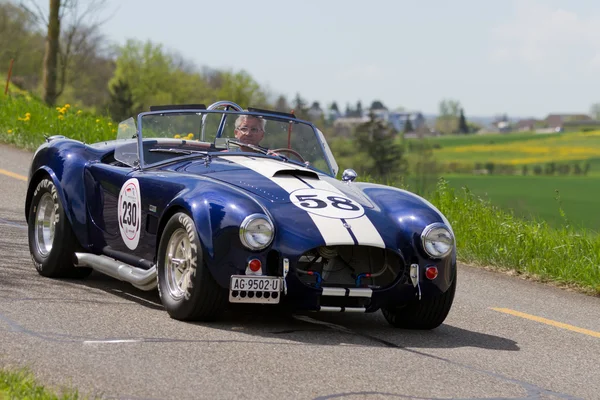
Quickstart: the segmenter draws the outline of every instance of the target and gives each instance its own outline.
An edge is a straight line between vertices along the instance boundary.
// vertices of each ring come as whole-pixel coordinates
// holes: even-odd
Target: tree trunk
[[[48,106],[52,106],[55,104],[57,93],[57,66],[59,46],[60,24],[59,11],[61,3],[61,0],[50,0],[49,18],[44,61],[43,79],[44,93],[44,100]]]

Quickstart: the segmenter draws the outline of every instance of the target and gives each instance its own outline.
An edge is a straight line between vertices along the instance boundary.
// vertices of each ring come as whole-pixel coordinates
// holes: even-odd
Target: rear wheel
[[[227,291],[219,286],[204,263],[202,249],[196,230],[195,224],[191,217],[181,212],[172,216],[167,223],[161,237],[158,253],[158,288],[162,303],[171,317],[180,320],[190,320],[209,321],[217,319],[223,313],[227,300]]]
[[[387,321],[393,326],[399,328],[421,330],[428,330],[435,329],[444,322],[451,308],[455,294],[457,282],[456,272],[453,281],[448,290],[439,296],[422,300],[413,300],[402,306],[382,308],[382,312]]]
[[[55,278],[82,278],[87,276],[92,272],[92,268],[82,267],[75,267],[73,263],[73,254],[78,250],[79,246],[66,215],[55,186],[51,179],[45,177],[37,185],[33,195],[28,217],[28,237],[29,247],[33,262],[39,274],[43,276]]]

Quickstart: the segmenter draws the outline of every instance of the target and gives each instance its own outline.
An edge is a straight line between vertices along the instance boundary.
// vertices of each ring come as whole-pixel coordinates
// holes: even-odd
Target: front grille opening
[[[283,273],[280,261],[279,252],[275,251],[276,250],[272,250],[267,254],[266,267],[266,271],[268,275],[275,276],[282,276]]]
[[[305,284],[312,287],[346,287],[383,288],[392,284],[398,276],[404,274],[406,267],[401,257],[397,254],[389,250],[367,246],[346,245],[330,246],[313,249],[305,253],[299,258],[296,268],[296,273],[301,281]]]

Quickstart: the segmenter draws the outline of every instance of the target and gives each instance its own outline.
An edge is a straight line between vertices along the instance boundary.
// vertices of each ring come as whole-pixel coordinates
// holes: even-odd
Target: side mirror
[[[352,182],[353,181],[357,178],[357,173],[352,169],[345,169],[342,176],[342,181],[348,183]]]

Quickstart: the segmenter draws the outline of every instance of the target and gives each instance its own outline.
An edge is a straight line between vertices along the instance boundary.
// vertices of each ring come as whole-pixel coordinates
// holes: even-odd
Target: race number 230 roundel
[[[119,196],[118,209],[119,227],[122,239],[129,249],[134,250],[138,245],[140,236],[141,214],[141,200],[139,182],[136,178],[131,178],[125,182],[120,191]]]

